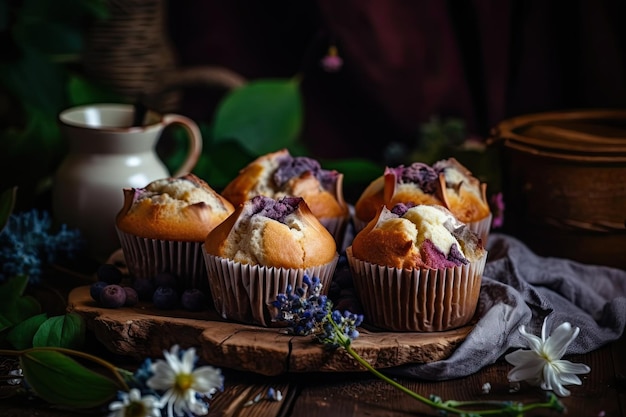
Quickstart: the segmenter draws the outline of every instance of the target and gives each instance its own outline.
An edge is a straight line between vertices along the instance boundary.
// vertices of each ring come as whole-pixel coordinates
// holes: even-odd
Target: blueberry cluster
[[[168,310],[180,308],[190,311],[201,311],[207,308],[209,304],[208,296],[199,289],[189,289],[179,290],[178,279],[174,274],[167,272],[158,273],[154,278],[136,278],[131,280],[131,285],[123,284],[124,275],[119,268],[112,264],[102,264],[96,272],[97,281],[90,286],[90,294],[92,298],[105,308],[117,308],[134,306],[140,301],[151,302],[157,309]]]

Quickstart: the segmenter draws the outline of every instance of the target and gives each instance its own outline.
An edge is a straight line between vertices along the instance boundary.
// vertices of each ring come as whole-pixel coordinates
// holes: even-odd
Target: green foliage
[[[431,164],[447,156],[451,150],[460,146],[466,140],[465,124],[462,120],[453,118],[441,119],[434,115],[430,120],[420,126],[418,140],[410,155],[411,160]]]
[[[47,189],[50,176],[65,152],[56,119],[61,110],[72,105],[71,97],[68,93],[68,85],[75,71],[74,66],[79,61],[83,46],[83,36],[91,20],[105,18],[109,14],[106,0],[62,0],[51,2],[47,0],[28,0],[20,2],[0,0],[0,35],[3,39],[4,50],[0,57],[0,189],[17,185],[25,191],[25,197],[19,203],[30,208],[37,196]],[[37,164],[32,163],[36,154]]]
[[[48,346],[75,349],[82,347],[85,337],[85,332],[86,328],[85,323],[81,316],[75,313],[69,313],[64,315],[52,317],[43,322],[37,330],[33,337],[32,341],[33,347],[44,347]]]
[[[76,349],[82,347],[84,343],[86,329],[84,319],[76,313],[69,313],[48,318],[46,314],[41,312],[41,305],[34,297],[24,294],[28,284],[28,276],[17,276],[7,280],[0,285],[0,334],[5,335],[4,340],[16,349],[25,349],[33,347],[56,347]]]
[[[501,190],[500,166],[499,155],[496,149],[487,147],[479,140],[468,140],[465,123],[463,120],[455,118],[441,118],[433,115],[430,120],[419,127],[419,133],[415,142],[409,149],[395,143],[390,145],[387,150],[388,164],[394,166],[402,164],[409,165],[414,162],[422,162],[430,165],[440,160],[454,157],[463,165],[472,172],[475,177],[489,185],[488,195],[495,194]]]
[[[296,79],[284,80],[278,79],[254,81],[232,91],[224,98],[216,112],[213,129],[213,140],[216,144],[234,140],[251,154],[259,155],[290,147],[298,138],[302,125],[302,101],[299,89],[299,83]]]
[[[19,323],[9,331],[6,340],[16,349],[21,350],[33,347],[33,338],[39,329],[48,318],[44,312],[33,316]]]
[[[17,276],[0,284],[0,332],[20,323],[28,318],[41,312],[41,307],[38,301],[31,296],[23,295],[28,283],[28,276]]]
[[[115,381],[83,366],[69,357],[58,351],[38,348],[33,348],[20,354],[20,364],[25,379],[36,394],[43,399],[53,404],[76,408],[91,408],[99,406],[112,400],[120,387]]]

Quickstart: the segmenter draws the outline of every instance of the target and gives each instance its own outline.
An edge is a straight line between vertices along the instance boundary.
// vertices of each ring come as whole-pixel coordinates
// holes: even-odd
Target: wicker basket
[[[493,129],[489,143],[502,146],[504,196],[507,205],[505,214],[506,230],[521,239],[540,255],[570,258],[582,262],[626,268],[626,110],[607,110],[601,109],[530,114],[503,121]]]
[[[214,66],[178,67],[175,49],[169,38],[166,28],[167,0],[107,0],[111,15],[105,19],[95,21],[90,27],[85,40],[86,46],[83,54],[82,63],[86,75],[103,85],[129,102],[140,101],[151,109],[164,113],[178,111],[182,99],[181,90],[186,87],[203,87],[229,90],[245,84],[246,80],[240,75],[226,68]]]

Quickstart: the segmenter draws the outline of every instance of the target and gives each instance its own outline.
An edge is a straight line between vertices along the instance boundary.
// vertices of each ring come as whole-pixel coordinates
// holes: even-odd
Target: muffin
[[[453,158],[437,161],[431,166],[420,162],[416,162],[406,167],[402,165],[394,168],[387,167],[383,176],[376,179],[365,189],[355,204],[354,220],[356,229],[360,230],[374,217],[382,205],[392,208],[395,204],[402,203],[441,205],[450,210],[458,220],[466,224],[486,242],[490,229],[492,216],[486,195],[486,184],[481,182],[466,168]]]
[[[319,277],[325,292],[329,288],[338,257],[335,241],[329,232],[312,213],[302,197],[284,197],[278,200],[263,196],[256,196],[240,205],[228,218],[209,233],[204,244],[204,254],[211,292],[216,310],[225,319],[263,326],[272,326],[273,312],[269,304],[281,293],[285,293],[288,285],[294,288],[301,287],[304,274]]]
[[[279,199],[286,196],[304,198],[310,210],[329,231],[337,242],[341,241],[347,222],[350,218],[349,209],[343,197],[343,174],[333,170],[322,169],[318,161],[308,157],[293,157],[288,150],[284,149],[279,151],[261,156],[242,169],[237,176],[222,191],[223,196],[236,206],[258,195]]]
[[[204,181],[192,173],[176,178],[166,178],[153,181],[144,188],[127,188],[123,190],[124,196],[124,205],[116,217],[116,227],[129,272],[133,278],[152,278],[162,272],[168,272],[176,276],[182,289],[196,288],[207,291],[208,287],[202,252],[202,245],[210,231],[234,212],[234,208],[230,202],[221,196]]]
[[[482,275],[487,255],[479,237],[444,207],[435,205],[414,205],[401,203],[390,209],[384,205],[373,220],[355,236],[351,246],[346,251],[356,291],[363,306],[366,321],[379,328],[394,331],[417,331],[421,332],[442,331],[459,327],[468,323],[474,316],[478,300]]]

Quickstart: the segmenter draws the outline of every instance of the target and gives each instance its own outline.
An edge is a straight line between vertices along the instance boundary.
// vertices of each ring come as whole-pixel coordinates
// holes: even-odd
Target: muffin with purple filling
[[[305,156],[293,157],[288,150],[284,149],[279,151],[267,154],[258,158],[242,169],[239,173],[224,189],[221,194],[235,206],[241,204],[257,195],[261,195],[277,199],[287,196],[304,198],[310,210],[330,232],[338,243],[342,239],[346,224],[349,219],[349,209],[343,197],[343,174],[333,170],[322,169],[320,163],[316,160]]]
[[[346,249],[356,291],[364,308],[366,321],[378,328],[395,331],[441,331],[459,327],[468,323],[474,316],[478,300],[482,275],[487,253],[478,236],[444,207],[435,205],[417,205],[400,203],[390,210],[384,205],[372,221],[355,236],[351,246]]]
[[[285,293],[288,285],[294,288],[301,287],[304,275],[319,277],[325,291],[329,288],[338,258],[335,241],[329,232],[312,213],[302,197],[286,197],[278,199],[262,196],[256,196],[240,205],[230,216],[207,235],[204,245],[204,254],[211,292],[217,310],[225,319],[264,326],[272,325],[272,310],[269,304],[280,293]]]
[[[486,242],[490,229],[492,216],[486,195],[486,184],[481,182],[466,168],[453,158],[449,158],[435,163],[431,166],[417,161],[409,166],[387,167],[383,175],[372,182],[363,192],[355,205],[355,224],[358,230],[365,226],[376,214],[382,205],[389,207],[402,203],[440,205],[446,207],[457,219],[466,224]]]

